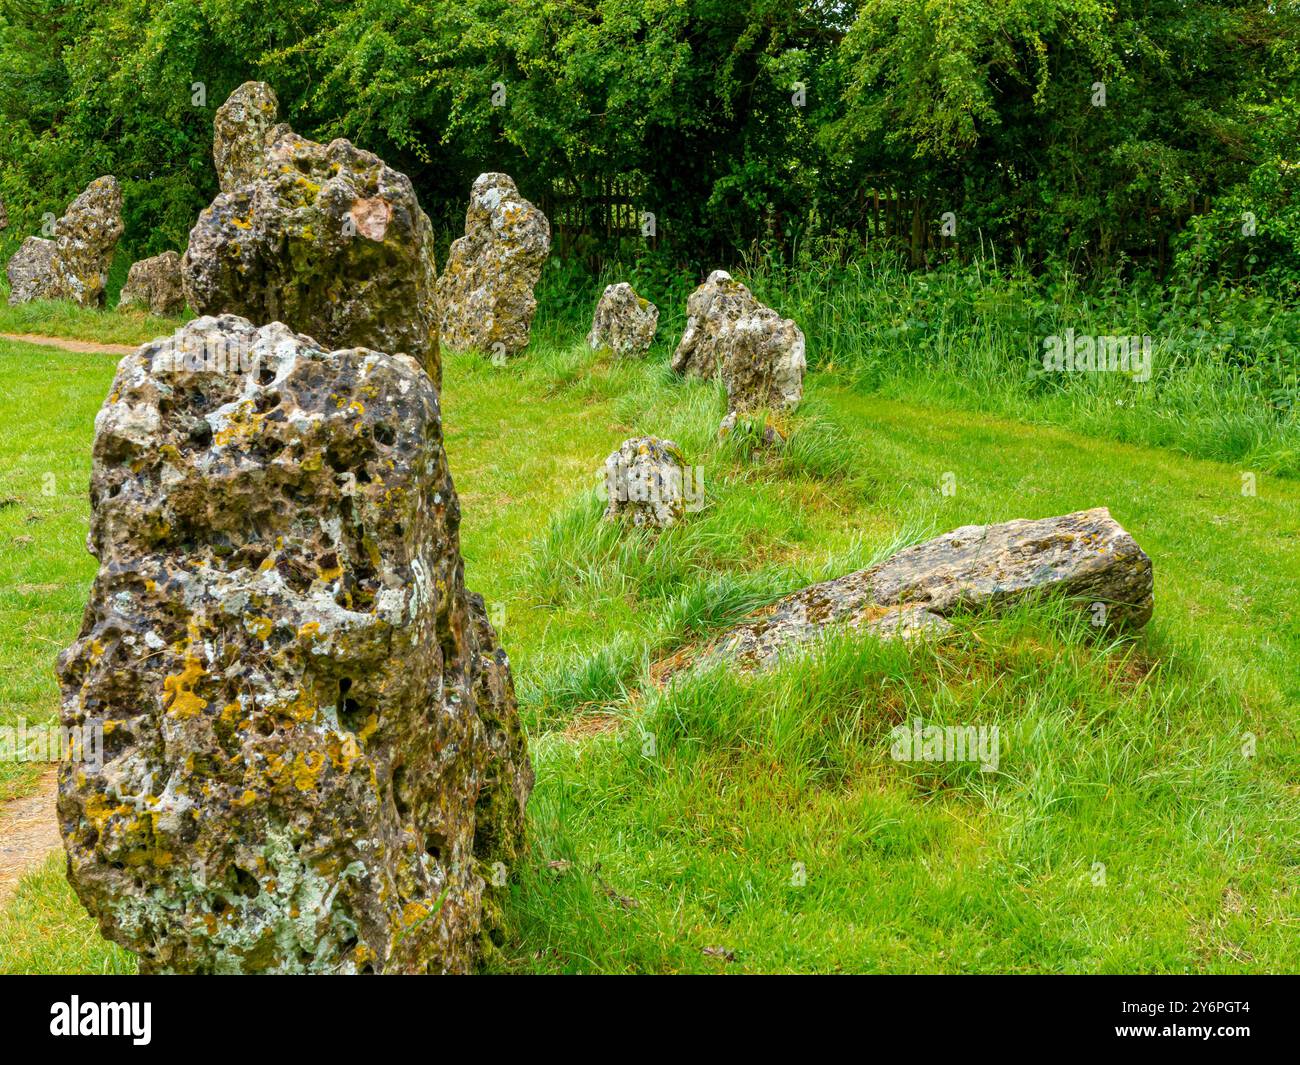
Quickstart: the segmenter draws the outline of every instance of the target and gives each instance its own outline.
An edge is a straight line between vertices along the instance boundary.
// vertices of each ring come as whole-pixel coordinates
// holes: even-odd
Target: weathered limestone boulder
[[[687,299],[688,323],[672,359],[672,368],[682,374],[709,379],[720,375],[727,390],[729,415],[765,409],[788,410],[800,403],[806,366],[804,335],[795,324],[759,302],[745,285],[734,280],[726,271],[717,270]]]
[[[621,357],[629,357],[643,355],[652,344],[657,327],[659,313],[656,306],[638,295],[629,283],[623,282],[606,287],[597,305],[587,340],[588,346],[594,350],[608,350]]]
[[[264,82],[249,81],[238,87],[214,115],[214,163],[221,193],[228,193],[257,180],[265,167],[268,154],[278,136],[289,131],[288,124],[278,124],[278,99],[272,88]]]
[[[544,214],[520,195],[511,177],[501,173],[483,173],[474,181],[466,218],[465,235],[452,243],[444,270],[438,282],[443,345],[454,351],[474,349],[501,356],[515,355],[527,346],[536,303],[533,291],[550,250],[550,225]]]
[[[224,184],[231,184],[200,214],[181,264],[186,301],[199,314],[235,313],[262,325],[278,320],[330,347],[364,346],[391,353],[406,353],[420,361],[438,383],[439,365],[432,228],[407,177],[342,138],[325,146],[298,136],[283,125],[270,127],[275,97],[266,86],[253,83],[241,87],[221,110],[214,151]]]
[[[626,519],[636,526],[666,528],[682,520],[687,509],[698,504],[702,488],[696,478],[697,471],[687,466],[677,445],[673,441],[647,436],[627,439],[606,458],[602,496],[607,502],[604,520]]]
[[[57,806],[71,884],[106,936],[138,953],[144,972],[409,973],[466,972],[495,918],[494,889],[519,859],[531,776],[508,664],[479,597],[466,591],[458,545],[459,507],[444,453],[437,390],[414,359],[362,349],[327,351],[278,322],[259,329],[236,316],[204,317],[124,358],[95,426],[89,546],[101,563],[78,638],[59,660],[64,725],[103,725],[103,764],[63,763]]]
[[[51,264],[55,246],[54,241],[29,235],[7,264],[6,272],[10,287],[9,304],[16,305],[39,299],[48,288]]]
[[[1004,608],[1032,595],[1051,594],[1076,600],[1097,621],[1113,628],[1136,629],[1146,624],[1153,611],[1153,573],[1150,559],[1104,507],[1041,520],[1017,520],[986,526],[967,526],[902,551],[874,567],[808,587],[771,605],[719,638],[703,657],[733,660],[743,668],[762,668],[774,664],[784,652],[825,633],[830,626],[838,625],[886,636],[940,635],[952,627],[944,618],[955,611]]]
[[[169,250],[158,255],[134,263],[131,267],[119,300],[119,306],[141,305],[145,307],[153,314],[161,316],[179,315],[184,309],[185,301],[181,273],[181,259],[177,252]]]
[[[90,183],[55,223],[54,236],[49,248],[37,243],[41,238],[29,238],[14,258],[22,257],[16,268],[13,259],[10,264],[11,295],[9,303],[15,304],[34,299],[66,299],[85,307],[101,307],[104,303],[108,272],[118,240],[123,232],[121,188],[113,176],[103,176]],[[13,283],[16,272],[20,283]]]

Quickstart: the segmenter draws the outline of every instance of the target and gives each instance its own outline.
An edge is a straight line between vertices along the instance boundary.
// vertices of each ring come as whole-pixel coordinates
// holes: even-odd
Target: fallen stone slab
[[[958,610],[1001,609],[1039,594],[1075,599],[1095,619],[1110,627],[1133,630],[1147,624],[1153,611],[1153,573],[1150,559],[1104,507],[1040,520],[1016,520],[994,525],[966,526],[899,552],[876,566],[805,588],[767,607],[719,638],[695,660],[733,660],[743,669],[765,668],[775,664],[784,653],[821,636],[834,626],[865,630],[882,637],[941,635],[952,628],[946,617]]]
[[[184,310],[185,300],[181,272],[181,259],[177,252],[169,250],[158,255],[138,261],[132,265],[119,299],[119,307],[143,306],[156,316],[177,316]]]
[[[275,94],[264,83],[246,83],[217,113],[214,153],[223,189],[192,229],[181,267],[186,301],[199,315],[237,314],[260,325],[280,321],[331,348],[358,346],[416,357],[438,384],[440,375],[432,227],[408,177],[343,138],[324,146],[293,133],[286,124],[275,124]]]
[[[497,918],[498,896],[523,847],[524,808],[533,782],[507,658],[497,641],[481,598],[465,590],[459,545],[459,507],[445,456],[437,391],[415,359],[358,348],[329,351],[278,323],[259,328],[238,317],[202,318],[124,358],[95,424],[89,547],[100,563],[79,636],[59,659],[63,727],[102,728],[102,760],[63,763],[57,806],[70,882],[106,937],[135,952],[145,973],[456,973],[469,971]]]
[[[463,236],[452,243],[438,286],[443,344],[451,351],[477,350],[501,359],[521,352],[528,344],[536,303],[534,289],[550,250],[550,224],[543,212],[521,196],[511,176],[501,173],[483,173],[473,182]]]

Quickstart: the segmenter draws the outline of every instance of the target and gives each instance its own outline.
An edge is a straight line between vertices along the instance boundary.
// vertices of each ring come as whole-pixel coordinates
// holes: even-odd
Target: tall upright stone
[[[121,188],[113,176],[103,176],[92,181],[55,223],[52,241],[29,237],[9,265],[11,288],[10,303],[16,304],[34,299],[66,299],[85,307],[100,307],[104,305],[108,273],[118,241],[123,231]]]
[[[406,353],[420,361],[437,383],[439,379],[438,332],[432,228],[407,177],[343,138],[324,146],[293,133],[286,124],[275,124],[275,95],[265,84],[247,83],[219,109],[214,150],[223,191],[199,216],[181,264],[186,301],[199,314],[235,313],[261,325],[279,320],[328,347],[364,346],[390,353]]]
[[[277,137],[290,130],[287,124],[278,124],[278,99],[272,88],[264,82],[249,81],[239,86],[216,112],[214,119],[214,163],[221,193],[230,193],[242,186],[256,181],[265,167],[268,155]]]
[[[789,410],[797,406],[802,397],[806,361],[804,336],[796,324],[760,302],[745,285],[735,280],[725,271],[717,270],[687,299],[688,323],[671,361],[672,369],[685,375],[709,379],[720,376],[728,392],[728,422],[734,422],[734,416],[762,409]]]
[[[387,973],[466,972],[496,920],[496,891],[522,852],[524,810],[532,780],[506,655],[497,642],[481,598],[466,591],[458,545],[459,508],[444,452],[437,391],[414,359],[358,348],[330,352],[279,323],[260,328],[234,316],[202,318],[124,358],[95,426],[89,547],[100,563],[79,636],[59,659],[64,726],[103,727],[102,762],[62,765],[57,804],[70,882],[107,937],[137,953],[144,972]]]
[[[445,269],[438,282],[443,344],[451,350],[478,350],[503,357],[519,353],[527,346],[536,305],[534,289],[550,250],[550,225],[543,212],[521,196],[512,178],[502,173],[483,173],[473,183],[463,236],[452,243]]]

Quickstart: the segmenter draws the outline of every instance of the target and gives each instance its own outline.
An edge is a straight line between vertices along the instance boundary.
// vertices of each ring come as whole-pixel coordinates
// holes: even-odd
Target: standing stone
[[[957,611],[1001,610],[1033,596],[1050,595],[1071,599],[1084,609],[1093,625],[1132,631],[1147,624],[1153,612],[1153,571],[1150,559],[1104,507],[1040,520],[1016,520],[985,526],[967,526],[901,551],[874,567],[810,586],[780,600],[724,634],[704,656],[733,660],[744,669],[772,666],[786,651],[821,635],[834,625],[871,632],[883,637],[941,634],[952,628],[946,617]]]
[[[249,81],[238,87],[214,115],[214,163],[221,193],[230,193],[242,186],[256,181],[265,167],[268,154],[278,136],[290,130],[287,124],[277,124],[278,98],[270,86],[262,82]]]
[[[51,263],[49,290],[45,298],[70,300],[84,307],[100,307],[104,305],[108,273],[118,241],[123,231],[121,189],[115,177],[103,176],[90,183],[54,226],[55,248]]]
[[[520,195],[511,177],[500,173],[483,173],[474,181],[466,218],[465,235],[452,243],[445,269],[438,281],[443,343],[451,350],[478,350],[501,357],[517,354],[527,346],[536,303],[533,291],[550,250],[550,225],[544,214]]]
[[[608,350],[621,357],[638,356],[645,353],[652,344],[657,327],[659,313],[657,307],[637,294],[630,284],[624,282],[606,287],[597,305],[587,343],[594,350]]]
[[[186,302],[199,314],[235,313],[262,325],[278,320],[330,347],[362,346],[416,357],[438,383],[439,365],[432,226],[420,207],[410,180],[375,156],[340,138],[325,146],[296,135],[285,125],[273,126],[275,96],[267,86],[252,82],[240,88],[220,111],[214,152],[224,185],[231,184],[200,215],[181,263]]]
[[[9,304],[16,305],[42,298],[42,294],[48,288],[51,264],[55,246],[54,241],[29,235],[7,264],[6,272],[10,287]]]
[[[9,223],[7,215],[7,211],[3,200],[0,200],[0,231],[8,228]]]
[[[607,504],[604,520],[629,519],[633,525],[661,529],[682,521],[688,505],[699,504],[702,487],[693,477],[695,471],[687,466],[677,445],[673,441],[648,436],[626,440],[606,458],[603,494]]]
[[[113,176],[103,176],[90,183],[55,224],[53,240],[42,242],[51,245],[48,249],[37,243],[41,238],[28,238],[16,257],[22,256],[16,270],[20,282],[15,285],[12,271],[10,303],[15,304],[34,299],[66,299],[85,307],[100,307],[104,305],[108,273],[118,240],[123,232],[121,188]],[[11,259],[10,270],[15,270]]]
[[[496,885],[518,864],[531,777],[507,657],[497,642],[481,598],[466,591],[458,545],[459,508],[444,452],[437,391],[414,359],[362,349],[327,351],[278,323],[259,328],[236,316],[204,317],[124,358],[95,426],[89,547],[101,562],[78,638],[60,657],[63,726],[103,727],[103,762],[63,763],[57,804],[70,882],[107,937],[137,953],[145,973],[432,973],[468,971],[497,916]]]
[[[132,265],[120,297],[119,306],[143,305],[155,316],[177,316],[184,310],[185,302],[180,266],[181,260],[177,252],[170,250],[153,257],[138,261]]]
[[[745,285],[732,279],[726,271],[717,270],[687,300],[688,323],[672,359],[672,368],[679,373],[709,379],[720,375],[728,393],[728,421],[734,423],[734,415],[760,410],[790,410],[801,401],[806,364],[804,336],[795,323],[760,303]]]

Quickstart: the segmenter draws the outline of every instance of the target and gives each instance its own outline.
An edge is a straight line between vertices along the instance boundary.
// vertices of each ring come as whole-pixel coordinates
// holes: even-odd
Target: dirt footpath
[[[59,337],[52,337],[33,334],[22,334],[0,333],[0,339],[52,347],[73,352],[92,354],[114,354],[123,355],[132,353],[138,350],[139,345],[110,344]]]
[[[51,766],[41,777],[36,791],[26,796],[0,804],[0,910],[8,905],[22,876],[43,864],[48,854],[62,847],[55,810],[57,767]]]

